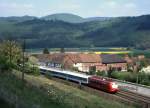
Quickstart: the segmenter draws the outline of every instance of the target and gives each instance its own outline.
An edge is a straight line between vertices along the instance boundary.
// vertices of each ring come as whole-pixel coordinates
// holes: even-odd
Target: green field
[[[88,53],[103,54],[128,54],[132,56],[143,55],[147,56],[146,57],[150,58],[150,50],[142,50],[134,49],[128,50],[127,48],[123,47],[97,47],[95,48],[65,48],[66,53],[67,52],[82,53]],[[44,48],[39,48],[41,49],[26,49],[26,52],[31,53],[42,53],[43,49]],[[53,53],[58,52],[60,52],[60,48],[52,48],[48,50]]]
[[[65,48],[65,51],[68,52],[81,52],[82,53],[87,52],[91,53],[102,52],[106,53],[104,52],[108,53],[106,52],[110,52],[114,53],[112,52],[116,53],[114,52],[119,53],[127,53],[131,52],[126,49],[128,48],[122,47],[96,47],[92,48]],[[40,48],[38,49],[26,49],[26,52],[33,53],[42,53],[42,52],[44,48]],[[59,52],[60,50],[60,48],[50,48],[49,51],[52,52]]]

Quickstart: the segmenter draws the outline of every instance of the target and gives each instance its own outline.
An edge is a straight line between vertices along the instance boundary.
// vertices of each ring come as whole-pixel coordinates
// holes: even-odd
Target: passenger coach
[[[91,75],[87,75],[74,72],[64,70],[60,70],[52,68],[48,68],[46,67],[40,66],[40,72],[44,74],[48,74],[52,76],[63,78],[69,80],[77,82],[81,84],[81,83],[84,84],[88,84],[88,79],[90,76]]]

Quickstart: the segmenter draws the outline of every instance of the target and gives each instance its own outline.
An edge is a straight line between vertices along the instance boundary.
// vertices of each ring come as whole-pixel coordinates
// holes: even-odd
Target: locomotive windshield
[[[112,84],[112,88],[118,88],[118,85],[117,84],[113,82]]]

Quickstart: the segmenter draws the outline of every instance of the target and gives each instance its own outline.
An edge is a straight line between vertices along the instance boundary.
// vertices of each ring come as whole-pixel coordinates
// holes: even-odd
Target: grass
[[[14,106],[9,104],[9,103],[6,102],[2,99],[0,99],[0,108],[14,108]]]
[[[12,94],[16,96],[17,96],[17,100],[19,105],[24,106],[21,108],[34,108],[32,107],[41,108],[134,108],[136,107],[130,106],[128,106],[124,104],[117,102],[104,99],[103,98],[98,96],[92,95],[79,89],[51,80],[46,78],[42,76],[39,76],[25,75],[25,82],[24,87],[23,89],[23,84],[20,79],[21,73],[16,71],[14,75],[8,74],[4,74],[0,75],[0,90],[3,89],[8,95],[5,96],[9,99],[10,98],[6,96],[11,96]]]
[[[65,51],[68,52],[83,52],[81,53],[86,52],[90,52],[88,53],[93,52],[93,53],[96,52],[127,52],[128,54],[128,52],[127,48],[117,47],[116,48],[112,47],[95,47],[93,48],[65,48]],[[36,49],[27,49],[27,52],[34,53],[42,53],[43,49],[44,48],[38,48]],[[52,52],[60,52],[60,48],[50,48],[49,51]]]
[[[40,108],[60,108],[65,106],[63,104],[59,104],[53,100],[51,100],[51,98],[45,93],[43,93],[43,91],[27,83],[23,84],[22,81],[15,76],[14,75],[4,74],[5,75],[0,75],[0,91],[1,91],[0,95],[4,94],[3,95],[3,98],[11,103],[16,105],[22,108],[35,108],[33,107]],[[67,105],[66,106],[65,104],[66,108],[68,108]]]

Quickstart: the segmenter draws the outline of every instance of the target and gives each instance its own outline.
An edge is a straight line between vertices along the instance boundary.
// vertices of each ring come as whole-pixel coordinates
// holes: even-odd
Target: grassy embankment
[[[21,108],[136,108],[132,106],[130,106],[124,105],[124,104],[113,101],[107,100],[102,98],[88,93],[73,87],[59,83],[55,81],[51,80],[41,76],[39,76],[25,75],[25,81],[24,85],[20,79],[21,75],[21,73],[19,72],[15,72],[15,74],[1,73],[0,78],[0,96],[4,98],[6,100],[13,104],[19,108],[20,108],[21,105]]]
[[[0,98],[0,108],[14,108],[14,106],[9,104],[10,103],[5,102],[4,100]]]

